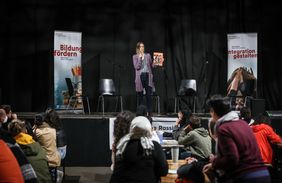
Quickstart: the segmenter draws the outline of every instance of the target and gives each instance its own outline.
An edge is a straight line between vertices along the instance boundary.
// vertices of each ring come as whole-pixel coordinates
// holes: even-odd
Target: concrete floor
[[[63,183],[108,183],[110,179],[111,173],[110,167],[66,167],[65,170],[65,178],[63,181]]]

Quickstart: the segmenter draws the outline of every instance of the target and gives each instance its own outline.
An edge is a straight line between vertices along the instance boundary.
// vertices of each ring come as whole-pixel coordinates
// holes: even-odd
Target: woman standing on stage
[[[143,42],[138,42],[136,46],[136,53],[133,57],[133,62],[135,70],[135,83],[138,101],[137,99],[137,106],[141,104],[142,104],[143,93],[143,89],[145,89],[146,93],[146,99],[148,112],[151,113],[152,111],[152,100],[151,96],[154,89],[153,77],[152,70],[153,64],[152,59],[149,53],[145,53],[145,49],[144,44]]]

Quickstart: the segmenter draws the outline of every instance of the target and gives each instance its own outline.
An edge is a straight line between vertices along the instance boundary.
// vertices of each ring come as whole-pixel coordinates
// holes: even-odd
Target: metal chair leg
[[[98,113],[100,108],[100,102],[102,106],[102,114],[104,117],[105,111],[105,97],[102,95],[100,95],[98,99],[97,110]],[[118,110],[118,106],[119,105],[118,103],[120,99],[120,108],[121,108],[120,110],[122,113],[123,109],[123,103],[122,96],[116,95],[112,96],[115,97],[116,97],[115,112],[119,111]],[[90,115],[90,110],[89,112]],[[90,107],[88,108],[90,109]]]
[[[83,114],[85,114],[85,110],[83,101],[84,97],[80,96],[82,97],[80,97],[82,101],[82,108]],[[76,99],[79,100],[79,99],[80,98]],[[78,103],[78,102],[77,101],[77,103]]]
[[[120,103],[121,107],[120,105],[121,109],[121,112],[123,112],[123,100],[121,95],[120,98]]]
[[[180,98],[177,98],[177,113],[180,109],[181,107],[180,104],[181,106],[180,102]]]
[[[154,100],[155,101],[155,105],[154,110],[156,112],[158,112],[158,105],[157,100],[157,96],[151,96],[152,98],[152,102]]]
[[[102,97],[102,114],[104,117],[104,96],[100,96]]]
[[[161,97],[157,96],[157,113],[160,114],[160,98]]]
[[[193,98],[193,113],[195,113],[195,95]]]
[[[86,97],[87,101],[88,110],[88,114],[90,114],[90,110],[89,99],[90,98]]]
[[[103,95],[100,95],[98,99],[97,108],[97,112],[101,111],[100,110],[100,105],[102,105],[102,113],[103,111],[103,107],[104,99]]]
[[[77,106],[78,102],[78,96],[77,98],[76,96],[75,101],[73,108],[72,109],[74,113],[75,111],[75,107]]]
[[[175,97],[174,112],[175,113],[176,113],[177,103],[177,97]]]
[[[117,112],[118,104],[119,100],[119,96],[114,97],[116,98],[115,108],[115,112]]]
[[[99,108],[100,106],[99,103],[100,105],[101,96],[99,96],[98,99],[97,107],[96,111],[99,112]]]
[[[67,111],[70,107],[71,103],[73,99],[73,97],[72,95],[69,99],[69,100],[67,107]]]

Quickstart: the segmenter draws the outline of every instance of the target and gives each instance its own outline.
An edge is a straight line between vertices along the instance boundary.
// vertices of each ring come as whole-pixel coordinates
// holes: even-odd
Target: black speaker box
[[[250,99],[249,104],[251,106],[249,106],[251,110],[251,114],[253,118],[254,117],[260,114],[265,112],[265,100],[263,99]]]
[[[268,115],[271,119],[271,125],[275,132],[281,136],[282,136],[282,111],[266,111]]]

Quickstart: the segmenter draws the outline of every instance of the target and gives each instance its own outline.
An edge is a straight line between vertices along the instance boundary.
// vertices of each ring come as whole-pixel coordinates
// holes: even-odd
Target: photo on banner
[[[71,109],[82,109],[82,100],[78,100],[75,102],[70,101],[70,96],[77,96],[82,95],[82,88],[81,65],[81,51],[82,53],[81,46],[81,32],[59,31],[54,31],[54,53],[53,51],[54,58],[54,104],[56,109],[67,109],[68,103]]]
[[[228,37],[228,68],[227,95],[231,97],[231,104],[233,110],[239,110],[246,105],[246,98],[252,98],[256,97],[256,93],[257,89],[256,90],[257,76],[257,60],[258,56],[257,49],[257,33],[235,33],[233,34],[228,34],[227,39]]]

